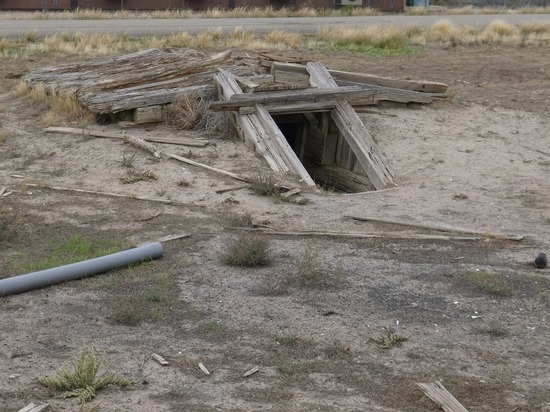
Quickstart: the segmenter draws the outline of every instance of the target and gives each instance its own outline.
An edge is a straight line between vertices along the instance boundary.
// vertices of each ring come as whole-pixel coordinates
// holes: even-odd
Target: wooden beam
[[[348,100],[353,98],[370,101],[373,101],[381,95],[376,89],[363,89],[358,86],[345,86],[335,89],[320,89],[316,88],[302,89],[297,89],[275,92],[258,92],[251,94],[241,94],[232,96],[231,100],[214,102],[210,103],[209,109],[213,111],[235,110],[241,107],[251,107],[257,104],[267,105],[272,104],[311,103],[325,102],[329,100],[334,101],[341,99]]]
[[[410,90],[403,89],[398,87],[389,87],[366,83],[355,77],[353,82],[349,76],[343,78],[338,78],[338,73],[329,69],[329,74],[335,72],[334,79],[338,86],[343,86],[358,85],[364,88],[374,88],[384,94],[378,99],[401,103],[415,103],[424,104],[431,103],[433,94]],[[307,70],[306,66],[292,64],[276,63],[276,71],[273,71],[275,81],[280,82],[288,83],[296,85],[308,85]],[[444,96],[440,92],[436,96]]]
[[[391,88],[428,93],[446,93],[448,85],[444,83],[421,80],[404,80],[388,78],[375,75],[335,70],[329,70],[329,72],[336,81],[347,81],[359,84],[383,86]],[[297,64],[274,62],[271,70],[276,82],[281,80],[277,77],[286,72],[296,73],[303,76],[307,74],[305,66]]]
[[[432,383],[417,383],[426,396],[427,396],[439,405],[446,412],[469,412],[439,381]]]
[[[310,102],[300,102],[287,104],[279,103],[267,104],[263,106],[272,114],[292,114],[308,112],[328,112],[333,109],[337,100],[333,99],[327,99],[326,101]],[[352,96],[348,98],[348,102],[353,106],[367,106],[376,105],[381,100],[388,100],[385,92],[383,93],[377,93],[373,96],[355,97]],[[241,107],[238,113],[245,114],[255,113],[255,109],[252,107]]]
[[[395,185],[392,172],[389,170],[384,156],[374,140],[352,107],[347,101],[342,100],[337,102],[331,113],[332,118],[338,127],[340,132],[350,146],[358,160],[376,189],[384,189]],[[311,62],[307,64],[307,69],[310,74],[310,83],[316,87],[325,88],[334,88],[338,87],[325,66],[319,62]]]

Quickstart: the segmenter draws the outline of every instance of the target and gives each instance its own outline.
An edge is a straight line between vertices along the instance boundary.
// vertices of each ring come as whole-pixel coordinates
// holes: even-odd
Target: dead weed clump
[[[308,245],[303,253],[294,263],[295,267],[295,271],[294,275],[291,279],[291,283],[299,287],[326,288],[333,288],[339,286],[341,283],[340,271],[329,268],[324,268],[320,260],[319,250],[311,245]]]
[[[193,92],[195,93],[189,93],[183,94],[175,98],[168,108],[166,121],[169,126],[177,130],[189,130],[195,128],[203,114],[203,108],[201,102],[202,99],[199,93]]]
[[[123,184],[132,184],[141,181],[148,181],[157,180],[157,176],[152,172],[148,170],[144,171],[139,170],[132,168],[128,168],[126,176],[119,178]]]
[[[248,267],[268,265],[271,261],[269,244],[267,240],[263,238],[255,236],[245,236],[243,235],[228,246],[222,257],[222,261],[226,264],[231,266]]]

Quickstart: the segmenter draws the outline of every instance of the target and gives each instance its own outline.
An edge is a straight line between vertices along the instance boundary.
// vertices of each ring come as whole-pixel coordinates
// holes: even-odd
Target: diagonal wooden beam
[[[254,113],[246,114],[235,113],[237,123],[243,132],[246,140],[252,143],[258,152],[260,152],[274,171],[292,172],[299,176],[306,185],[315,186],[315,183],[288,143],[285,137],[267,110],[262,105],[256,104]],[[226,99],[230,99],[234,95],[243,93],[232,73],[222,69],[219,73],[215,74],[214,79],[220,95]]]
[[[331,116],[338,127],[340,132],[351,148],[375,188],[379,190],[395,186],[392,173],[387,166],[385,157],[349,102],[341,100],[336,103],[334,108],[331,112]],[[323,63],[317,62],[309,62],[306,67],[310,75],[310,84],[320,88],[337,88],[338,86]]]

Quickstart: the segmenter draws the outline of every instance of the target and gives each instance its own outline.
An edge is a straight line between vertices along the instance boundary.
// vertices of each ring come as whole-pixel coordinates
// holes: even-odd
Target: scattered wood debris
[[[468,412],[468,410],[445,388],[441,382],[437,381],[433,383],[417,383],[417,384],[425,394],[427,396],[439,405],[440,405],[443,410],[447,412]]]
[[[165,366],[169,365],[169,362],[164,359],[161,355],[154,353],[151,354],[152,358],[160,364],[160,365]]]
[[[306,186],[314,186],[317,182],[342,191],[361,192],[395,187],[394,177],[382,153],[355,110],[370,113],[365,107],[375,105],[381,101],[427,104],[447,93],[447,84],[421,80],[402,80],[367,74],[327,69],[322,63],[267,53],[250,54],[227,51],[213,55],[184,48],[165,51],[153,49],[90,62],[34,70],[23,77],[30,87],[42,83],[48,92],[75,93],[79,102],[93,112],[104,116],[131,111],[133,122],[126,122],[124,126],[167,120],[167,106],[180,96],[204,93],[219,99],[209,103],[209,111],[231,111],[237,132],[248,146],[261,154],[274,172],[296,174]],[[71,133],[123,139],[160,157],[160,152],[148,142],[181,144],[172,139],[139,137],[79,129],[47,128],[49,132]],[[171,158],[221,173],[243,181],[248,179],[173,155],[166,155]]]
[[[250,377],[252,375],[256,373],[260,370],[260,368],[259,366],[255,366],[255,367],[245,372],[242,376],[244,378]]]

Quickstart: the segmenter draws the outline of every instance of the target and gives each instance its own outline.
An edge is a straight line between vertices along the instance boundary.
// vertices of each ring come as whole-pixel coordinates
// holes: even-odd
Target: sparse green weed
[[[507,297],[512,296],[513,292],[513,289],[508,280],[501,275],[491,272],[481,270],[470,273],[467,279],[469,285],[475,289],[494,296]]]
[[[263,196],[272,196],[279,193],[279,189],[278,182],[274,175],[270,173],[257,173],[250,179],[251,187],[256,195]]]
[[[224,263],[233,266],[247,267],[268,265],[271,260],[270,255],[269,244],[266,239],[255,236],[241,236],[241,237],[233,241],[227,248],[222,258]]]
[[[126,387],[134,385],[135,381],[123,377],[112,372],[106,372],[98,376],[104,358],[104,354],[98,354],[94,346],[90,345],[82,348],[78,359],[75,363],[73,371],[66,368],[61,368],[56,375],[50,377],[42,376],[37,379],[39,383],[49,388],[62,391],[63,398],[78,397],[80,404],[84,404],[96,396],[97,391],[107,386],[112,385]]]
[[[407,341],[410,338],[397,334],[394,327],[391,325],[386,328],[385,327],[386,331],[378,337],[372,339],[380,348],[385,349],[390,349],[396,346],[399,346],[403,342]]]
[[[240,214],[232,212],[228,212],[222,215],[221,223],[224,227],[228,228],[243,227],[253,227],[253,219],[251,214],[247,212]]]

